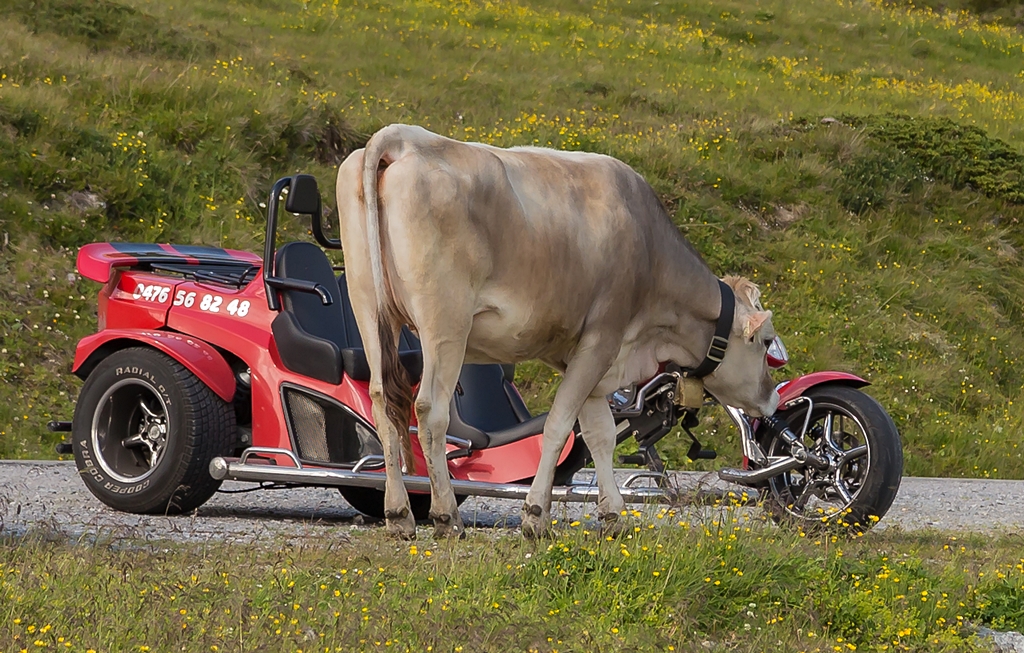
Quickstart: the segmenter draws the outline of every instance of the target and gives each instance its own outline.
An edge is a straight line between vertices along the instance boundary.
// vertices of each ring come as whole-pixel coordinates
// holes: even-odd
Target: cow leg
[[[416,539],[416,526],[407,491],[404,485],[401,456],[402,446],[399,434],[386,412],[386,398],[381,378],[382,363],[376,328],[364,330],[361,328],[362,333],[368,334],[364,337],[364,348],[372,374],[369,388],[374,419],[382,445],[385,462],[386,481],[384,507],[386,530],[389,536],[409,540]],[[397,329],[394,333],[394,341],[386,346],[398,347],[398,333]],[[405,461],[411,474],[413,461]]]
[[[385,511],[387,534],[405,539],[415,539],[415,521],[402,477],[400,432],[386,415],[387,400],[382,381],[383,356],[382,346],[397,349],[399,326],[391,323],[384,329],[380,328],[382,302],[386,298],[378,296],[375,290],[368,247],[367,212],[362,181],[363,150],[356,150],[339,168],[337,182],[337,204],[341,235],[346,253],[348,288],[359,332],[362,336],[364,348],[371,375],[369,387],[373,416],[382,445],[386,464]]]
[[[618,348],[618,342],[613,338],[584,333],[576,354],[566,368],[561,385],[556,393],[544,430],[541,460],[522,509],[522,527],[524,536],[534,538],[544,536],[551,525],[550,508],[555,468],[560,454],[566,443],[570,431],[585,402],[611,366]]]
[[[594,461],[599,493],[597,512],[603,534],[617,534],[622,528],[621,514],[625,509],[625,503],[614,478],[612,461],[615,447],[615,424],[606,396],[591,396],[584,404],[579,416],[583,436]]]
[[[465,537],[464,527],[450,480],[446,454],[446,437],[450,416],[450,401],[456,387],[465,355],[467,327],[462,335],[450,336],[438,345],[429,327],[420,327],[421,342],[423,346],[424,368],[415,404],[418,426],[418,437],[426,460],[431,486],[431,508],[430,515],[435,525],[434,538]],[[446,326],[447,331],[452,326],[450,321]]]

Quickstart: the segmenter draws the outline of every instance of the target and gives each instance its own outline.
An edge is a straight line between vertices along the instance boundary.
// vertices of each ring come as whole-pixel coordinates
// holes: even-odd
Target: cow
[[[431,512],[436,537],[464,536],[464,529],[448,474],[445,445],[450,401],[464,363],[512,363],[538,358],[563,375],[543,431],[541,461],[522,510],[522,533],[537,538],[550,528],[551,491],[556,462],[577,419],[594,462],[599,492],[597,511],[604,530],[621,529],[625,504],[613,478],[614,421],[606,396],[618,388],[653,377],[668,361],[692,370],[723,351],[712,346],[726,292],[735,295],[732,323],[725,321],[727,354],[704,380],[706,390],[723,403],[738,407],[755,416],[772,414],[779,403],[766,363],[766,350],[774,335],[770,313],[761,307],[757,288],[748,280],[730,276],[724,286],[673,223],[650,185],[627,164],[606,155],[531,147],[503,148],[448,139],[417,126],[394,124],[380,130],[340,165],[337,180],[337,202],[349,290],[371,373],[370,393],[386,464],[385,515],[388,534],[414,539],[415,524],[402,480],[402,458],[412,463],[409,427],[413,402],[431,484]],[[412,327],[421,341],[424,368],[415,401],[398,356],[397,341],[403,324]]]

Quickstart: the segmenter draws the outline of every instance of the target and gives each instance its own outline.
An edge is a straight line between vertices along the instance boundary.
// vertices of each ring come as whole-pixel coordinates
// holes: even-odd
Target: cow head
[[[739,408],[753,416],[771,415],[775,412],[779,399],[770,372],[766,355],[768,347],[777,336],[771,322],[772,313],[763,309],[759,301],[760,292],[756,285],[742,277],[729,276],[722,280],[733,289],[736,298],[733,324],[726,353],[717,370],[704,379],[705,388],[722,403]]]

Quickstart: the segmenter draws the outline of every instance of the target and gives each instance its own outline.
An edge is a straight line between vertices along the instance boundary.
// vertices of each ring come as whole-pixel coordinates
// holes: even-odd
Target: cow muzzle
[[[766,402],[757,404],[756,408],[751,409],[746,411],[749,416],[756,418],[770,416],[776,412],[780,399],[779,393],[773,389],[770,396]]]

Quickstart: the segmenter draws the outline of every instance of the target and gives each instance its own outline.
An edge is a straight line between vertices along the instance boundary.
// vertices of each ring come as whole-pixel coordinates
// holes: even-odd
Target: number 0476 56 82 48
[[[206,293],[199,300],[199,309],[207,312],[216,313],[220,312],[224,300],[223,296]],[[235,299],[228,303],[225,309],[231,316],[243,317],[247,316],[250,306],[250,301]],[[196,304],[197,293],[193,291],[177,290],[173,305],[191,308]]]

